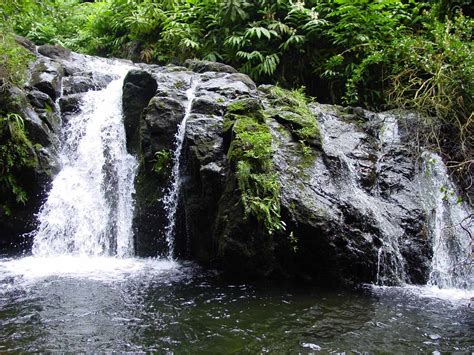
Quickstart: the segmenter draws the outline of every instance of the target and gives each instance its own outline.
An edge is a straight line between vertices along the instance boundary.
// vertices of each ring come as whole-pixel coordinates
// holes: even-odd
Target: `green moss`
[[[155,153],[153,162],[152,171],[161,176],[164,174],[169,170],[171,166],[172,154],[169,150],[162,150]]]
[[[280,185],[273,167],[272,156],[272,137],[269,129],[265,121],[265,117],[259,102],[253,99],[243,99],[229,105],[224,121],[225,131],[232,131],[232,140],[228,152],[228,156],[235,168],[238,185],[241,193],[241,199],[246,215],[253,215],[259,223],[263,225],[270,234],[278,230],[284,229],[284,224],[280,216]]]
[[[313,165],[317,156],[317,152],[316,154],[313,149],[306,144],[303,140],[300,140],[300,144],[301,154],[300,161],[298,165],[298,167],[300,170],[300,177],[302,177],[309,180],[309,176],[303,171],[305,170]]]
[[[227,108],[227,115],[232,115],[230,114],[249,116],[255,120],[260,123],[265,123],[265,115],[263,111],[260,103],[258,100],[251,98],[245,98],[247,99],[242,99],[234,102],[230,104]]]
[[[320,145],[321,138],[318,124],[308,105],[308,101],[302,89],[300,89],[291,91],[275,86],[269,90],[272,107],[270,111],[270,115],[288,127],[296,137],[299,140],[312,145]]]
[[[176,82],[175,83],[174,85],[175,89],[181,90],[186,88],[187,87],[187,83],[185,81],[181,80]]]

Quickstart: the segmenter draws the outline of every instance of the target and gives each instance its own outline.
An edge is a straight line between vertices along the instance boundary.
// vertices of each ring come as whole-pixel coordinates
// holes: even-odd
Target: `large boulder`
[[[236,69],[228,65],[222,63],[209,61],[189,59],[185,61],[184,65],[189,68],[193,71],[197,73],[211,72],[232,73],[239,73]]]
[[[64,74],[64,69],[56,62],[46,59],[42,59],[37,62],[34,67],[31,74],[30,85],[34,87],[40,91],[50,96],[53,101],[59,97],[61,93],[61,79]]]
[[[138,153],[139,149],[139,137],[140,117],[144,109],[148,104],[150,100],[155,94],[157,87],[156,80],[148,72],[140,70],[131,70],[124,79],[122,102],[124,118],[124,123],[127,141],[127,147],[130,152]]]
[[[189,117],[183,154],[181,209],[178,214],[179,225],[176,246],[180,255],[189,257],[205,265],[221,268],[233,277],[300,277],[327,284],[354,282],[377,282],[381,284],[422,283],[427,281],[431,253],[431,243],[424,227],[425,216],[416,191],[416,166],[411,156],[408,137],[390,135],[393,125],[402,118],[389,113],[379,114],[356,110],[357,114],[334,106],[312,105],[310,110],[319,127],[324,141],[313,143],[311,135],[306,144],[293,132],[301,128],[297,125],[289,125],[274,114],[276,105],[267,94],[261,96],[270,117],[267,122],[272,134],[274,150],[273,165],[281,187],[281,216],[287,227],[284,231],[269,234],[252,215],[247,215],[244,211],[234,165],[228,163],[227,154],[232,137],[226,137],[222,113],[235,96],[243,98],[237,83],[234,92],[222,91],[207,82],[222,79],[218,74],[216,79],[207,77],[199,88],[193,110],[199,111]],[[217,106],[210,97],[218,92],[223,98]],[[251,88],[247,95],[254,97],[258,96]]]
[[[152,77],[142,73],[135,73],[136,79],[133,85],[124,85],[124,92],[131,92],[131,90],[148,90],[148,95],[155,94],[149,101],[147,106],[141,111],[140,106],[146,102],[129,103],[129,108],[124,116],[130,121],[129,132],[131,140],[129,150],[139,149],[141,163],[136,180],[136,203],[134,223],[135,249],[138,255],[147,256],[166,255],[168,251],[168,246],[165,235],[165,228],[168,223],[167,210],[163,199],[170,187],[170,183],[172,164],[178,127],[184,117],[187,103],[186,90],[190,87],[192,78],[191,73],[178,73],[173,78],[164,74],[151,81]],[[138,121],[139,127],[138,132],[132,133]],[[169,96],[164,96],[163,92],[169,92]]]
[[[44,44],[46,45],[42,45],[37,48],[38,52],[42,55],[53,59],[63,59],[68,60],[71,56],[71,50],[68,49],[64,47],[56,45]]]

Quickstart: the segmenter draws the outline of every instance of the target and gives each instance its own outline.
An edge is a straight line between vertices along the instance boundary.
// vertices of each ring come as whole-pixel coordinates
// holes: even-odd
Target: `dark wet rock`
[[[101,72],[97,72],[83,71],[84,67],[79,67],[74,70],[69,66],[70,62],[61,62],[64,67],[66,77],[63,80],[63,94],[78,93],[85,92],[91,90],[100,90],[104,88],[114,80],[118,78],[115,74],[109,74]]]
[[[5,214],[5,209],[0,208],[0,228],[1,232],[0,243],[0,250],[6,251],[11,250],[27,250],[31,239],[22,235],[31,231],[36,227],[34,215],[39,209],[44,199],[53,175],[58,171],[57,151],[59,140],[38,113],[42,109],[31,106],[27,91],[10,85],[2,85],[0,89],[0,106],[4,112],[15,113],[21,116],[27,136],[31,144],[28,159],[34,162],[33,166],[23,167],[17,176],[18,182],[27,194],[28,200],[26,204],[18,203],[11,197],[2,196],[2,202],[10,205],[10,215]],[[42,95],[33,95],[39,102],[49,102]]]
[[[196,60],[192,59],[189,59],[185,61],[184,65],[189,68],[193,71],[197,73],[211,72],[234,73],[239,73],[236,69],[228,65],[222,63],[207,61]]]
[[[256,90],[256,85],[253,81],[248,75],[241,73],[236,73],[228,76],[226,78],[231,81],[241,82],[243,83],[252,90]]]
[[[93,73],[89,75],[91,76],[94,83],[94,85],[97,90],[102,89],[106,87],[114,80],[118,79],[116,75],[107,74],[103,73]]]
[[[96,85],[92,78],[81,76],[71,76],[63,79],[63,95],[67,95],[86,92],[90,90],[95,90],[103,88]]]
[[[200,86],[202,90],[219,93],[224,96],[228,99],[235,99],[244,96],[255,95],[255,84],[251,84],[246,81],[246,82],[241,81],[239,76],[235,77],[235,74],[226,74],[228,75],[218,76],[214,77],[202,82]]]
[[[136,253],[141,256],[147,256],[166,255],[168,248],[165,236],[165,227],[167,223],[166,212],[163,199],[169,187],[169,181],[171,173],[172,156],[175,144],[175,137],[179,124],[184,116],[186,102],[168,97],[154,96],[140,115],[139,144],[142,159],[135,185],[136,189],[136,202],[135,215],[133,224],[134,228],[135,246]],[[157,155],[161,154],[167,159],[159,169],[155,166],[157,160]]]
[[[254,84],[246,75],[207,71],[195,77],[184,71],[153,73],[158,85],[156,94],[141,114],[140,143],[144,158],[137,184],[136,244],[141,255],[156,255],[150,247],[166,250],[163,227],[166,223],[166,214],[161,201],[169,183],[170,165],[158,174],[153,169],[157,153],[173,151],[175,134],[184,114],[186,104],[186,91],[194,80],[199,80],[186,131],[181,163],[181,192],[178,205],[175,246],[176,256],[192,258],[207,266],[220,268],[233,277],[300,277],[323,283],[374,282],[393,283],[404,281],[419,283],[425,282],[430,258],[430,243],[423,233],[423,218],[413,182],[416,176],[414,162],[401,138],[394,139],[379,133],[390,128],[387,118],[358,108],[345,109],[336,106],[314,105],[312,111],[321,128],[324,141],[302,143],[294,131],[300,129],[295,119],[285,120],[278,116],[286,113],[280,109],[277,116],[268,112],[267,123],[271,129],[275,152],[273,160],[275,172],[281,185],[281,213],[287,229],[270,236],[255,218],[244,213],[234,167],[228,163],[227,152],[231,138],[223,133],[223,116],[228,105],[238,98],[242,108],[236,114],[243,115],[262,106],[262,99],[267,111],[274,109],[265,96],[271,91],[260,88],[264,96],[258,94]],[[381,252],[387,264],[399,262],[405,273],[398,274],[389,268],[379,265]]]
[[[217,251],[216,246],[218,245],[214,240],[217,216],[219,209],[219,204],[224,188],[225,179],[228,169],[228,162],[224,153],[223,130],[223,121],[222,116],[218,116],[198,114],[193,114],[188,120],[184,147],[185,157],[183,161],[184,169],[182,176],[183,181],[182,194],[182,222],[186,222],[180,228],[187,233],[186,238],[178,238],[176,248],[177,254],[186,257],[190,257],[204,264],[209,265],[211,260],[215,258]]]
[[[17,35],[15,35],[14,38],[16,42],[28,50],[33,53],[36,53],[36,45],[30,40],[24,37]]]
[[[50,58],[55,59],[69,59],[71,55],[71,50],[68,49],[61,46],[45,44],[46,45],[39,46],[38,48],[38,52],[43,55]]]
[[[80,94],[74,94],[70,95],[64,96],[59,99],[59,104],[61,111],[62,114],[73,113],[79,112],[80,110],[81,101],[84,95]]]
[[[147,162],[153,160],[154,154],[159,151],[166,150],[173,150],[174,146],[174,138],[179,124],[183,118],[185,109],[182,103],[174,99],[165,97],[153,97],[150,101],[148,106],[143,113],[143,119],[141,120],[140,135],[142,142],[142,151]]]
[[[176,72],[189,71],[189,68],[188,68],[184,66],[178,66],[170,64],[168,65],[166,65],[163,69],[164,72]]]
[[[224,107],[222,102],[213,99],[208,97],[199,97],[194,100],[192,108],[192,111],[196,113],[202,113],[200,114],[223,116],[224,112]]]
[[[180,71],[176,72],[168,73],[166,72],[155,76],[158,84],[156,95],[160,97],[168,97],[183,102],[187,100],[186,94],[186,90],[190,88],[192,84],[192,81],[194,76],[192,72],[186,71]]]
[[[41,60],[37,62],[32,71],[30,85],[34,87],[40,91],[50,96],[52,100],[56,100],[59,97],[61,89],[61,78],[63,74],[63,70],[61,66],[57,63],[51,61],[45,60]]]
[[[142,112],[156,92],[157,86],[156,80],[146,71],[132,70],[127,75],[124,80],[122,101],[123,105],[124,123],[127,140],[127,149],[131,152],[135,153],[139,152],[140,143],[139,138],[140,119]]]
[[[54,110],[54,103],[51,98],[51,97],[44,93],[38,90],[34,89],[28,93],[28,98],[32,106],[33,106],[38,109],[47,109]]]
[[[47,125],[50,130],[56,134],[60,134],[60,128],[61,122],[60,115],[56,111],[56,107],[55,105],[49,96],[37,90],[33,89],[34,90],[29,91],[27,96],[30,103],[31,104],[41,120]]]
[[[9,85],[5,85],[0,88],[0,105],[5,111],[19,114],[23,120],[25,128],[31,141],[46,146],[57,144],[57,139],[46,124],[42,121],[33,107],[29,102],[26,92],[16,87]]]

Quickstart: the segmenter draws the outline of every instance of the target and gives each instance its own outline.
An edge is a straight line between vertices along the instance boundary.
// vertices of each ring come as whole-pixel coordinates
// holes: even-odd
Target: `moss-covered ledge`
[[[276,120],[290,131],[294,138],[299,141],[304,145],[308,145],[319,148],[321,147],[321,136],[317,120],[312,113],[308,105],[309,102],[302,89],[299,89],[290,91],[277,86],[265,86],[258,88],[265,93],[270,107],[265,113],[270,117]]]
[[[233,102],[227,107],[227,111],[224,117],[224,133],[231,136],[231,139],[227,155],[235,170],[238,185],[241,195],[241,200],[246,216],[253,215],[261,225],[265,227],[269,234],[284,229],[285,225],[281,219],[280,210],[280,184],[273,166],[272,157],[273,153],[272,146],[272,137],[266,121],[264,112],[259,100],[249,98]]]

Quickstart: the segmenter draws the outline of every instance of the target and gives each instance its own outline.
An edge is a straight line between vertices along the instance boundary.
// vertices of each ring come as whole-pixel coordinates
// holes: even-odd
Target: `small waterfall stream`
[[[427,216],[426,237],[433,242],[433,255],[428,285],[444,288],[459,288],[468,290],[474,288],[472,251],[474,230],[472,212],[466,204],[459,200],[456,190],[447,173],[446,167],[438,155],[426,152],[422,155],[423,165],[413,181],[414,191],[418,191],[420,200]],[[346,200],[363,208],[367,217],[375,220],[382,244],[375,255],[377,264],[375,284],[380,286],[395,285],[405,285],[409,282],[406,272],[406,262],[401,250],[405,235],[400,219],[390,210],[390,205],[384,202],[393,196],[382,196],[381,186],[376,185],[369,191],[359,184],[360,175],[357,157],[353,154],[364,141],[364,136],[358,133],[357,127],[332,115],[321,114],[320,125],[323,141],[323,148],[327,154],[337,159],[346,166],[346,175],[338,178],[345,182],[340,185],[341,191]],[[390,157],[396,157],[401,146],[397,116],[390,113],[381,113],[371,118],[373,124],[379,127],[376,136],[376,149],[374,163],[375,175],[379,176],[388,164],[397,164],[396,158],[391,162]]]
[[[137,163],[135,158],[127,153],[121,107],[122,82],[130,67],[122,64],[112,64],[106,66],[107,71],[119,77],[101,91],[90,91],[85,94],[81,104],[81,111],[70,118],[63,130],[63,146],[60,155],[62,168],[54,180],[49,195],[38,216],[39,224],[34,240],[33,251],[34,256],[80,255],[99,256],[109,255],[122,257],[133,256],[132,227],[134,180]]]
[[[432,240],[433,246],[433,255],[429,280],[428,284],[442,288],[455,288],[470,289],[474,288],[473,251],[474,216],[470,213],[467,205],[457,196],[455,187],[448,176],[446,167],[440,157],[436,154],[425,151],[422,155],[423,163],[419,179],[421,199],[428,217],[428,224],[429,236]]]
[[[179,196],[181,184],[180,178],[181,160],[181,156],[186,130],[186,123],[190,115],[195,95],[196,89],[199,81],[195,80],[191,82],[191,86],[186,91],[187,102],[183,119],[180,123],[175,138],[175,149],[173,153],[173,164],[171,178],[171,184],[169,189],[163,199],[166,212],[167,222],[165,229],[165,235],[168,248],[168,252],[167,255],[169,259],[173,258],[174,241],[176,222],[176,217],[179,201]]]
[[[362,141],[362,137],[357,134],[357,130],[350,124],[346,123],[331,115],[323,115],[323,119],[319,121],[323,142],[324,150],[336,158],[347,167],[345,176],[341,177],[341,192],[345,195],[345,200],[354,203],[363,208],[367,217],[375,220],[380,232],[382,246],[378,249],[377,262],[376,285],[383,285],[404,284],[406,280],[405,263],[399,247],[399,240],[403,234],[399,221],[393,218],[390,212],[390,205],[387,204],[375,194],[371,194],[362,187],[359,181],[359,174],[356,166],[357,162],[353,157],[353,153]],[[379,118],[382,122],[382,128],[379,133],[379,149],[377,153],[377,164],[392,146],[397,144],[399,140],[398,131],[395,120],[391,119],[389,115],[380,115]]]

